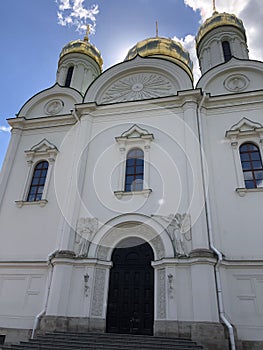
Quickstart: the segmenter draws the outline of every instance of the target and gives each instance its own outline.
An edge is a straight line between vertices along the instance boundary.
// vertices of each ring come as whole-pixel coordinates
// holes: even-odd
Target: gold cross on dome
[[[156,21],[156,37],[158,37],[158,21]]]
[[[86,34],[84,38],[85,41],[89,41],[89,34],[91,33],[91,29],[89,24],[87,25]]]
[[[216,12],[216,2],[217,1],[213,0],[213,12]]]

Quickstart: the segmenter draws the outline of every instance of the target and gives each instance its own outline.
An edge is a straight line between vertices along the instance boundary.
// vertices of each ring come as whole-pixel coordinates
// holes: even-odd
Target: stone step
[[[172,338],[150,336],[102,333],[84,333],[62,332],[54,332],[39,336],[35,339],[13,345],[3,347],[3,350],[202,350],[204,348],[195,342],[188,339]]]
[[[41,340],[45,341],[49,339],[53,339],[58,340],[62,339],[65,340],[65,337],[68,341],[91,342],[95,340],[96,342],[100,341],[107,342],[108,340],[113,341],[117,343],[119,342],[123,343],[124,338],[125,336],[125,343],[141,343],[141,342],[154,344],[159,343],[165,344],[167,345],[171,344],[171,345],[179,343],[181,345],[186,344],[193,344],[193,341],[186,339],[181,338],[177,339],[175,338],[171,338],[147,336],[140,336],[132,335],[134,336],[126,335],[116,335],[118,334],[107,335],[87,334],[72,334],[68,335],[62,333],[60,334],[56,334],[56,336],[54,339],[54,334],[47,334],[44,336],[39,336],[37,340]]]
[[[44,337],[49,337],[49,334],[53,337],[55,333],[56,338],[62,337],[64,340],[66,336],[72,339],[83,339],[88,340],[92,338],[99,339],[108,340],[108,339],[116,341],[123,341],[124,338],[126,343],[132,341],[132,342],[136,341],[141,342],[152,342],[156,343],[157,342],[170,343],[174,344],[176,342],[185,343],[189,343],[193,344],[194,342],[192,340],[184,338],[179,338],[159,336],[136,335],[127,334],[107,333],[92,333],[60,332],[53,333],[46,333]]]

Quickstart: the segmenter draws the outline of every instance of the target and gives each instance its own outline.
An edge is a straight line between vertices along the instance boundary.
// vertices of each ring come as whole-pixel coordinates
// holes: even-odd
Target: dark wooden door
[[[114,249],[112,257],[113,266],[110,273],[110,278],[107,313],[107,332],[116,333],[146,334],[153,335],[154,305],[154,272],[150,262],[154,259],[152,250],[148,242],[140,245],[131,247]]]

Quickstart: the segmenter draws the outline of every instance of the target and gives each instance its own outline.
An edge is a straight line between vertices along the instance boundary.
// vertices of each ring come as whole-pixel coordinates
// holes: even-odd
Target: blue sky
[[[181,39],[187,48],[193,52],[194,48],[194,37],[202,21],[212,14],[212,0],[93,0],[29,0],[0,0],[0,7],[1,18],[0,25],[0,31],[2,35],[1,54],[0,60],[2,81],[0,111],[0,169],[6,151],[10,136],[6,119],[15,117],[24,103],[34,94],[53,85],[55,81],[59,53],[64,45],[72,40],[83,38],[83,34],[76,31],[76,26],[62,26],[58,21],[59,5],[75,5],[80,14],[85,10],[91,9],[93,4],[98,6],[99,13],[94,15],[95,22],[89,20],[88,23],[96,24],[95,34],[91,36],[91,41],[102,53],[105,69],[123,60],[127,52],[135,43],[148,37],[155,36],[155,23],[158,19],[159,35],[162,36]],[[243,20],[246,27],[251,58],[261,60],[263,59],[263,48],[257,42],[262,42],[263,30],[261,25],[263,17],[263,5],[262,0],[217,0],[216,5],[219,12],[227,11],[236,14]],[[60,11],[64,20],[69,13],[69,10],[65,9]]]

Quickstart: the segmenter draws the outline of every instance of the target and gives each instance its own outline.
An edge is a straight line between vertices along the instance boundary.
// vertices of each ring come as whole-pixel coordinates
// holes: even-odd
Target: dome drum
[[[196,43],[197,51],[202,40],[206,35],[207,34],[213,30],[219,27],[227,26],[231,26],[236,28],[240,30],[244,36],[246,41],[246,35],[244,26],[242,21],[233,14],[223,13],[214,12],[212,16],[213,17],[208,18],[200,27],[196,37]]]

